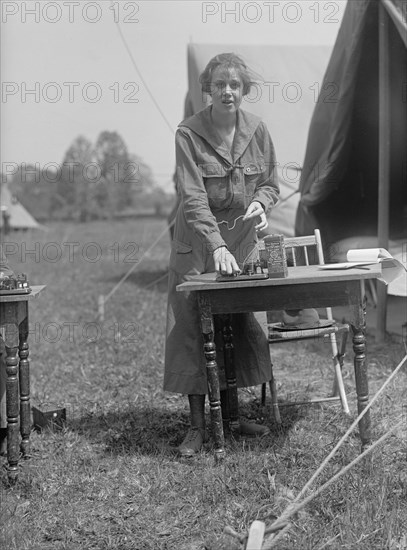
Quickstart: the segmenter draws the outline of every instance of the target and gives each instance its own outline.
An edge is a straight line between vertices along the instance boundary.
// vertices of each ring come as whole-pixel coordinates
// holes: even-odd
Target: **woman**
[[[257,241],[256,232],[267,227],[266,211],[277,202],[279,191],[276,174],[274,147],[265,125],[259,118],[240,109],[243,97],[249,93],[252,80],[250,71],[239,56],[227,53],[218,55],[211,60],[200,77],[203,92],[211,95],[212,105],[183,121],[179,126],[176,136],[176,173],[180,202],[176,216],[170,263],[165,362],[164,390],[188,395],[191,415],[191,427],[179,450],[182,456],[191,456],[201,449],[205,435],[204,406],[207,389],[206,368],[197,302],[195,293],[176,292],[176,286],[192,275],[215,271],[231,275],[239,272],[244,260]],[[272,375],[267,338],[252,314],[237,314],[232,317],[234,336],[237,385],[241,387],[258,385],[269,380]],[[266,427],[240,422],[240,431],[252,435],[263,435],[269,431]],[[217,346],[219,364],[223,364],[221,346]]]

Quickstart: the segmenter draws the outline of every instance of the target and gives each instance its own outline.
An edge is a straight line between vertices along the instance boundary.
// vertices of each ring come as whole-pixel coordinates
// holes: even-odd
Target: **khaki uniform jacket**
[[[197,302],[195,293],[176,292],[176,286],[187,280],[190,275],[214,271],[213,251],[220,246],[227,246],[241,266],[248,255],[255,248],[257,239],[254,227],[259,220],[254,219],[243,222],[241,218],[252,201],[259,201],[266,211],[277,202],[279,194],[274,147],[265,124],[257,117],[239,109],[232,151],[228,149],[212,125],[209,107],[180,123],[176,136],[177,185],[180,196],[180,203],[176,216],[170,261],[167,318],[164,389],[168,391],[190,394],[207,394],[206,368]],[[234,333],[235,357],[237,384],[241,387],[257,385],[270,379],[271,368],[267,338],[252,314],[237,314],[232,316],[232,325]],[[216,334],[218,364],[223,365],[223,351],[221,338]]]

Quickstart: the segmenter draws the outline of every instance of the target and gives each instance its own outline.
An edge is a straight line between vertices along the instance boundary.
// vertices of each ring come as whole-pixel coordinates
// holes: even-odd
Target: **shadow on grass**
[[[157,269],[155,270],[137,270],[129,275],[126,281],[130,283],[150,291],[158,291],[162,293],[166,293],[168,289],[168,269]],[[112,277],[103,281],[108,283],[116,284],[120,281],[124,274],[118,277]]]
[[[146,406],[139,406],[134,405],[124,409],[100,414],[87,414],[69,423],[69,428],[79,433],[95,443],[103,445],[105,453],[117,456],[131,454],[154,456],[159,455],[173,457],[177,452],[177,447],[182,441],[189,427],[189,416],[187,412],[166,409],[162,407]],[[291,407],[282,412],[282,426],[277,426],[268,412],[264,413],[255,402],[250,404],[245,404],[240,408],[241,416],[246,419],[263,423],[270,427],[271,432],[270,436],[260,439],[244,438],[246,443],[258,447],[258,451],[266,451],[276,444],[281,445],[295,423],[303,417],[300,407]],[[240,442],[243,438],[236,439],[230,435],[226,435],[226,449],[232,448]],[[210,418],[208,414],[206,419],[209,435],[209,440],[205,447],[209,451],[213,450],[213,441],[210,428]]]

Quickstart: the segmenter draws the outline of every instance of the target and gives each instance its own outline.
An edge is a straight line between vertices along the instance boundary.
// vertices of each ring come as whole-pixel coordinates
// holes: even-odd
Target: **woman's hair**
[[[218,68],[221,67],[227,70],[234,69],[237,73],[242,81],[243,85],[243,95],[247,95],[251,88],[257,75],[249,69],[243,60],[237,55],[233,53],[223,53],[217,55],[211,59],[199,77],[199,81],[203,92],[211,95],[213,90],[212,85],[212,79],[214,71]]]

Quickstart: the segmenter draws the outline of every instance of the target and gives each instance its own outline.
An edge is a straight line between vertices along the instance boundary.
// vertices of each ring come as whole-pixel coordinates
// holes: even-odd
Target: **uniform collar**
[[[234,164],[242,156],[254,134],[261,120],[260,118],[241,109],[237,110],[237,121],[234,141],[232,155],[223,141],[213,126],[211,120],[211,116],[212,104],[203,110],[188,118],[179,124],[179,127],[187,127],[208,142],[211,147],[223,158],[230,164]]]

